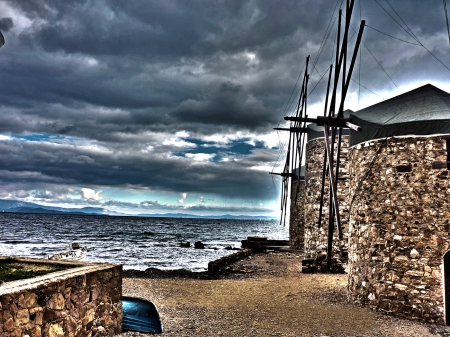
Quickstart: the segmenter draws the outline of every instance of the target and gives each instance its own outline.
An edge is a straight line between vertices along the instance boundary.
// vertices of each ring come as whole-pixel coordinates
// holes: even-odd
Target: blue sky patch
[[[233,157],[239,157],[251,154],[252,151],[256,149],[266,148],[265,143],[261,141],[253,141],[251,138],[242,138],[237,140],[233,140],[226,144],[204,141],[200,139],[188,137],[182,137],[183,140],[198,145],[194,148],[183,151],[177,151],[172,154],[179,157],[184,157],[188,154],[195,154],[199,153],[212,154],[216,155],[210,160],[213,162],[221,162],[224,158]],[[254,145],[251,144],[252,140],[254,143]]]

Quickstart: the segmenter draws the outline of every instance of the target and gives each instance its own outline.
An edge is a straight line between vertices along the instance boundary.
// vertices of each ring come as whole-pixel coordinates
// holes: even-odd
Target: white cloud
[[[262,165],[248,167],[249,169],[254,170],[266,172],[271,172],[273,168],[273,165],[268,165],[260,164]]]
[[[188,193],[181,193],[181,199],[177,201],[180,203],[184,203],[185,198],[186,200],[187,194]]]
[[[185,156],[194,160],[195,161],[209,161],[216,156],[215,155],[215,154],[197,153],[187,153]]]
[[[84,199],[90,200],[99,201],[103,199],[102,195],[101,197],[102,190],[100,190],[96,192],[92,189],[88,188],[81,188],[81,191]]]
[[[179,137],[175,136],[177,137],[172,137],[163,141],[162,145],[167,145],[177,147],[191,148],[195,148],[197,145],[193,143],[185,141]]]

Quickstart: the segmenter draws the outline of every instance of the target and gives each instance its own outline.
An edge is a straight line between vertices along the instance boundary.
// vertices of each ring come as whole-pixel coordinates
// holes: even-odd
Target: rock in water
[[[197,249],[204,249],[205,247],[205,245],[200,241],[196,241],[195,244],[194,248],[195,247]]]

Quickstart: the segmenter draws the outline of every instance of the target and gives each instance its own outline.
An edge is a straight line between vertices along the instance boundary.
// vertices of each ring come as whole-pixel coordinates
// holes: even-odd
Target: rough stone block
[[[15,322],[17,327],[18,326],[23,325],[27,323],[28,323],[30,317],[29,314],[28,309],[22,309],[17,311]]]
[[[44,333],[49,337],[64,337],[64,330],[61,322],[59,323],[49,324],[48,323],[44,329]]]
[[[48,308],[56,310],[60,310],[64,309],[65,305],[65,301],[64,297],[62,293],[53,293],[47,303]]]

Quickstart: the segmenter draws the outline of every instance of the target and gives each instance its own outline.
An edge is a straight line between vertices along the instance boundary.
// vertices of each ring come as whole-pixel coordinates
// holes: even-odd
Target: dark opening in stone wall
[[[450,325],[450,251],[446,251],[448,252],[444,255],[444,292],[445,296],[444,300],[445,310],[445,323],[446,325]]]
[[[447,170],[450,170],[450,138],[447,138],[446,141],[447,158]]]

